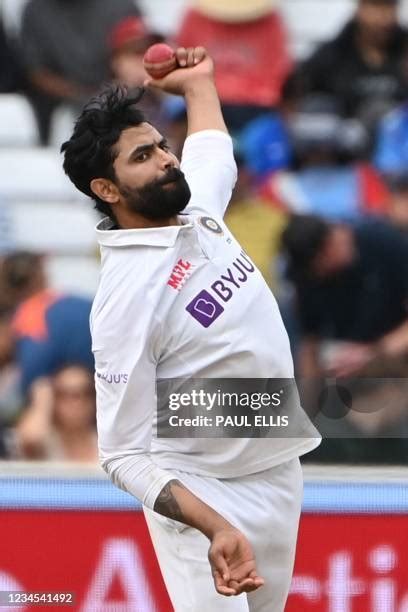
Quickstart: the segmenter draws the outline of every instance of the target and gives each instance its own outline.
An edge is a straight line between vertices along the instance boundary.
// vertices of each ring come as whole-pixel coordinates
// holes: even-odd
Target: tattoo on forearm
[[[172,491],[174,487],[185,488],[179,480],[170,480],[164,487],[157,498],[153,510],[169,518],[183,522],[183,513]]]

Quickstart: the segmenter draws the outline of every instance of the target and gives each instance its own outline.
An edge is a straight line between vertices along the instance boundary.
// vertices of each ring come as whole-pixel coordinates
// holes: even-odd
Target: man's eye
[[[147,160],[149,156],[147,152],[142,152],[144,153],[140,153],[136,158],[136,161],[139,162],[143,162]]]
[[[163,143],[159,146],[161,146],[161,150],[162,149],[165,151],[170,151],[170,145],[166,143]]]

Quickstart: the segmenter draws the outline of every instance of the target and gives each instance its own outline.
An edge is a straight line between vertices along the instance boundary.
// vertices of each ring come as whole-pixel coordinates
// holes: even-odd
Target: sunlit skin
[[[116,177],[116,182],[102,178],[94,179],[91,183],[91,187],[96,195],[111,205],[119,225],[122,229],[158,227],[180,224],[176,216],[165,219],[150,220],[134,211],[129,209],[125,198],[121,193],[119,187],[120,185],[129,189],[138,190],[155,180],[164,178],[170,168],[180,168],[180,163],[176,156],[171,152],[166,140],[150,123],[143,123],[138,126],[129,128],[123,131],[116,145],[118,153],[113,165]],[[172,189],[172,183],[170,183],[163,188]]]

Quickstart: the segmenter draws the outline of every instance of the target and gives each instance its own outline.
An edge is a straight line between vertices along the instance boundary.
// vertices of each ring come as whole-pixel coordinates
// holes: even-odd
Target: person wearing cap
[[[110,51],[110,68],[113,81],[130,89],[141,87],[148,76],[144,68],[143,61],[144,54],[151,45],[164,41],[163,36],[157,32],[148,29],[144,20],[140,17],[127,17],[116,24],[109,34],[108,39],[108,44]],[[166,95],[162,92],[155,90],[147,89],[140,104],[140,108],[145,114],[148,120],[161,130],[167,128],[167,114],[165,108]]]
[[[296,392],[294,410],[306,428],[288,433],[285,427],[272,438],[229,436],[227,432],[206,438],[192,423],[184,423],[188,431],[161,435],[160,428],[168,417],[165,386],[200,378],[203,386],[223,384],[224,379],[278,380],[293,378],[293,366],[288,339],[274,298],[262,276],[222,220],[237,178],[232,141],[225,125],[214,81],[214,64],[204,48],[176,49],[177,68],[161,80],[147,80],[148,85],[185,98],[189,128],[180,165],[162,134],[144,119],[136,104],[140,97],[112,87],[89,103],[77,121],[71,139],[63,145],[65,171],[78,189],[90,196],[105,217],[96,228],[102,256],[101,278],[90,319],[96,367],[97,412],[100,462],[114,483],[140,500],[173,607],[178,612],[283,612],[291,583],[302,494],[302,481],[299,456],[319,446],[320,438],[304,421]]]
[[[406,68],[408,56],[408,31],[398,23],[398,0],[358,0],[355,14],[334,39],[321,44],[310,58],[300,64],[291,79],[296,82],[300,96],[313,92],[325,93],[334,96],[340,106],[342,116],[358,118],[366,125],[372,138],[378,121],[384,114],[405,99],[408,80],[408,73]]]
[[[19,40],[23,63],[27,74],[30,98],[37,116],[42,143],[48,142],[52,114],[57,106],[63,103],[78,110],[88,98],[109,76],[109,52],[107,42],[108,35],[115,24],[126,17],[139,16],[140,12],[133,0],[30,0],[24,9]]]
[[[141,17],[130,16],[118,22],[109,33],[108,40],[110,52],[110,66],[114,79],[130,88],[142,86],[148,75],[144,69],[143,64],[143,57],[149,46],[163,41],[163,37],[159,34],[148,29],[144,21]]]

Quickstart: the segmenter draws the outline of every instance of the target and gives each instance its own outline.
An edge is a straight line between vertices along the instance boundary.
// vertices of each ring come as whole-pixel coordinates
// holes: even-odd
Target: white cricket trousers
[[[215,589],[208,559],[209,540],[198,530],[162,516],[144,507],[145,517],[165,583],[175,612],[283,612],[289,591],[294,563],[298,528],[303,491],[303,479],[299,459],[295,458],[280,465],[258,473],[231,479],[221,479],[200,476],[175,470],[175,475],[186,487],[244,533],[253,547],[258,572],[265,580],[265,584],[254,592],[233,597],[226,597],[218,594]]]

